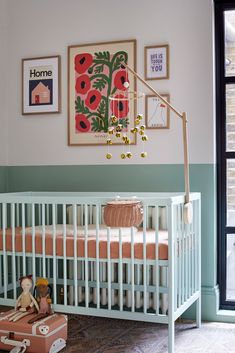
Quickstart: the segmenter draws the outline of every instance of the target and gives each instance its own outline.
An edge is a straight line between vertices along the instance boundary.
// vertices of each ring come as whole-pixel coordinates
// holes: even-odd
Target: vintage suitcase
[[[66,346],[67,334],[67,316],[60,314],[53,314],[33,324],[29,324],[28,321],[35,316],[35,314],[31,314],[16,322],[10,322],[8,319],[15,310],[11,310],[6,312],[0,313],[0,350],[5,350],[14,353],[55,353],[61,351]]]

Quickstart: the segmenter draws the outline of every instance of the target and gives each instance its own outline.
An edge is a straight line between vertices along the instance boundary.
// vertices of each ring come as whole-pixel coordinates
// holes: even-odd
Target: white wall
[[[8,87],[7,82],[7,0],[1,0],[0,3],[0,83],[0,141],[0,166],[7,164],[7,91]]]
[[[90,164],[110,163],[105,160],[106,147],[67,147],[67,46],[73,44],[137,38],[137,62],[138,72],[143,75],[144,45],[168,43],[170,47],[170,80],[152,81],[153,86],[160,91],[170,93],[172,102],[180,110],[187,110],[189,119],[189,150],[191,163],[213,163],[213,117],[212,88],[213,84],[212,65],[212,0],[127,0],[123,1],[105,0],[19,0],[8,0],[9,14],[9,33],[8,88],[9,152],[8,161],[9,165]],[[62,58],[62,114],[46,116],[21,116],[21,58],[42,56],[60,54]],[[181,132],[181,124],[176,117],[171,115],[171,130],[149,132],[150,141],[147,148],[150,156],[144,161],[136,157],[130,163],[182,163]],[[119,155],[121,147],[113,147],[113,154]],[[117,156],[111,163],[124,163]],[[141,152],[141,144],[133,149]]]

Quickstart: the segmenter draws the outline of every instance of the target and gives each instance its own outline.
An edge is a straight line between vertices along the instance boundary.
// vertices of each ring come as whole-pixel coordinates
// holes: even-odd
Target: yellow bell
[[[140,119],[136,118],[135,120],[135,124],[138,125],[140,124]]]
[[[125,142],[128,138],[125,134],[122,138],[123,141]]]
[[[112,154],[110,153],[108,153],[107,152],[106,157],[108,160],[112,158]]]
[[[126,146],[127,145],[130,144],[130,139],[128,137],[125,141]]]
[[[143,115],[142,114],[138,114],[137,117],[138,120],[142,120],[143,119]]]
[[[130,159],[131,157],[132,159],[132,155],[133,156],[131,152],[127,152],[126,155],[126,157]]]
[[[114,134],[114,127],[110,127],[108,130],[108,132],[110,135]]]
[[[121,155],[121,159],[125,159],[126,157],[125,153],[122,153]]]
[[[141,152],[141,157],[143,158],[147,157],[147,152]]]
[[[107,139],[106,143],[109,145],[112,145],[112,140],[111,139]]]
[[[111,121],[112,123],[116,123],[118,120],[116,116],[112,115],[111,116]]]
[[[145,131],[144,130],[140,130],[139,133],[141,136],[145,135]]]
[[[142,137],[142,141],[148,141],[148,136],[147,135],[143,135]]]
[[[121,133],[120,132],[116,132],[116,137],[120,138],[121,137]]]
[[[145,125],[141,125],[140,128],[140,130],[145,130]]]

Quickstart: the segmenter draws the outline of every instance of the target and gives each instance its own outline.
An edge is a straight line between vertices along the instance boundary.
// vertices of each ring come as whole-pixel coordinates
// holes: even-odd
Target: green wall
[[[0,166],[0,192],[6,192],[7,190],[7,169],[8,171],[7,167]]]

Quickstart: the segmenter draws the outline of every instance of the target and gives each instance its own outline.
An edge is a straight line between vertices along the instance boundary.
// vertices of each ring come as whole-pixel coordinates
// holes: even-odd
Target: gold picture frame
[[[145,62],[144,67],[145,76],[145,80],[156,80],[169,79],[170,74],[169,73],[169,47],[168,43],[163,45],[159,45],[145,46],[144,51]]]
[[[163,103],[162,103],[160,99],[154,95],[146,95],[145,98],[145,118],[146,128],[149,129],[169,129],[170,127],[170,109]],[[168,93],[164,93],[160,95],[168,101],[166,102],[170,102],[170,96]]]
[[[109,119],[111,114],[117,115],[122,119],[121,123],[128,124],[128,129],[134,128],[134,119],[136,112],[136,103],[133,99],[128,105],[124,102],[122,109],[122,114],[116,113],[116,99],[113,104],[109,99],[110,95],[115,96],[116,89],[120,95],[121,84],[117,77],[117,73],[125,70],[125,75],[128,75],[127,71],[121,64],[124,60],[129,63],[132,67],[136,67],[136,39],[129,40],[73,45],[68,47],[68,146],[93,145],[107,145],[108,129]],[[128,78],[130,91],[136,91],[136,80],[133,75],[129,75]],[[113,144],[121,144],[116,136],[113,140]],[[136,143],[135,137],[132,143]]]

